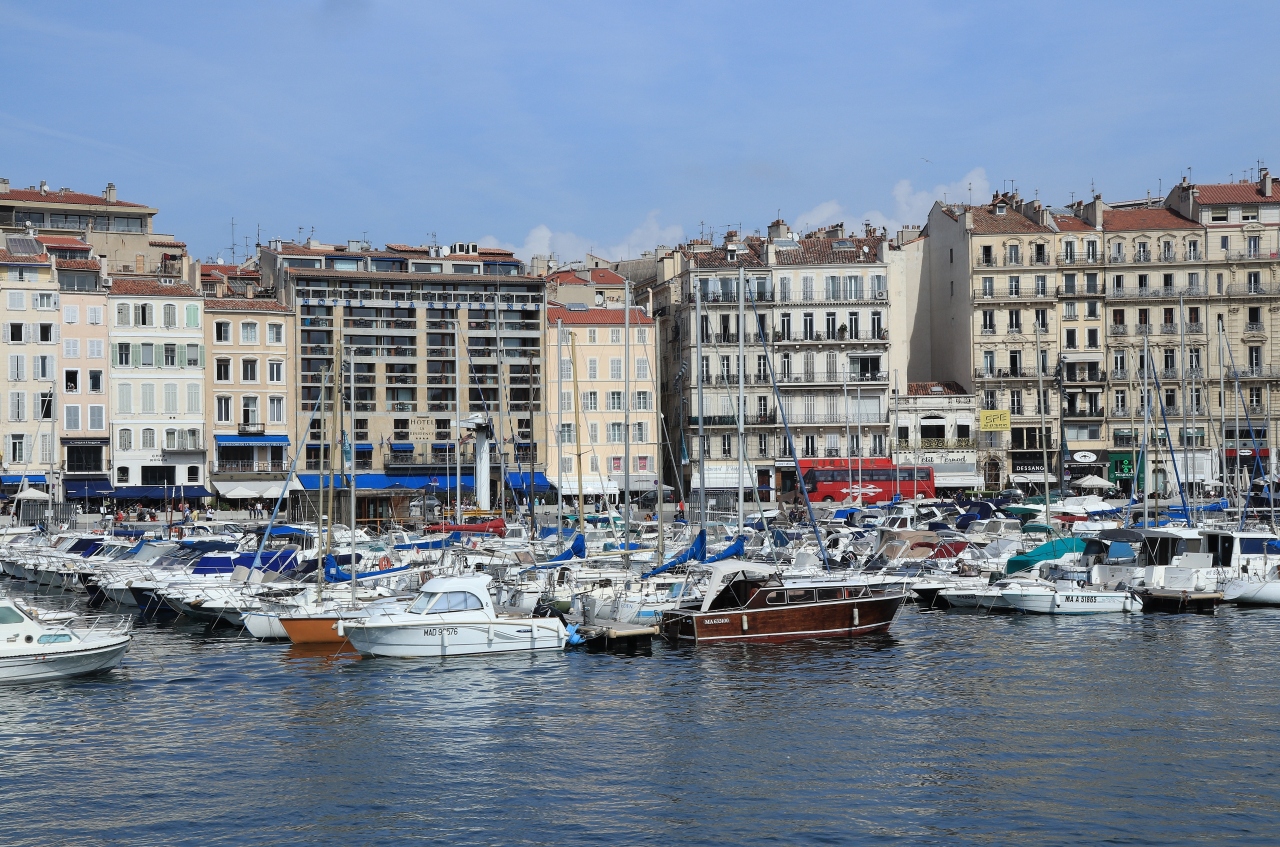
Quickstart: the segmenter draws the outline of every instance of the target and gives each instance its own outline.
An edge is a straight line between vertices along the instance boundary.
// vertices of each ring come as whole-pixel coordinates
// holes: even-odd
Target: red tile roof
[[[759,245],[755,243],[745,243],[736,252],[736,259],[729,261],[725,246],[713,247],[708,250],[695,250],[693,243],[676,248],[685,254],[692,268],[698,269],[745,268],[761,268],[765,266],[758,253]]]
[[[1244,182],[1221,184],[1195,185],[1195,189],[1198,191],[1197,202],[1202,205],[1235,204],[1264,204],[1280,204],[1280,179],[1272,188],[1272,196],[1264,197],[1261,193],[1261,187],[1258,183]]]
[[[266,311],[287,313],[291,311],[287,306],[269,298],[205,298],[204,307],[206,311]]]
[[[42,203],[51,203],[123,207],[146,209],[146,205],[122,201],[108,201],[100,195],[85,194],[72,191],[60,191],[50,190],[42,194],[39,189],[15,189],[11,188],[6,194],[0,195],[5,201],[18,201]]]
[[[397,252],[426,254],[438,249],[438,246],[425,245],[419,246],[391,243],[385,244],[386,250]]]
[[[778,248],[775,253],[777,265],[828,264],[874,263],[879,261],[878,254],[880,239],[873,237],[834,239],[816,237],[799,239],[799,248]],[[864,254],[862,247],[868,248]]]
[[[1056,224],[1061,232],[1093,232],[1096,230],[1084,221],[1072,215],[1054,215],[1054,220]]]
[[[100,263],[95,259],[73,259],[55,258],[55,266],[60,270],[100,270]]]
[[[620,286],[625,285],[626,279],[610,269],[604,268],[595,268],[590,270],[590,274],[591,282],[600,285],[616,285]]]
[[[558,319],[566,325],[623,325],[625,321],[624,309],[594,308],[572,310],[556,305],[550,305],[547,311],[547,326],[554,326]],[[632,325],[643,326],[651,325],[655,322],[642,309],[632,307],[630,320]]]
[[[978,234],[1021,234],[1052,233],[1049,227],[1040,225],[1014,210],[1010,203],[1003,215],[996,215],[993,206],[981,206],[967,207],[973,212],[974,232]]]
[[[293,277],[353,279],[402,282],[425,281],[476,281],[487,280],[493,283],[494,277],[477,274],[423,273],[392,273],[373,271],[348,271],[325,268],[305,268],[287,267],[282,270]],[[512,281],[531,281],[536,278],[526,275],[502,276],[501,281],[505,283]]]
[[[969,395],[957,382],[947,381],[949,382],[924,382],[908,383],[908,396],[928,396]],[[935,392],[931,389],[936,386],[943,388],[942,392]]]
[[[260,278],[261,274],[257,269],[249,268],[243,268],[237,265],[215,264],[201,263],[200,270],[202,275],[209,274],[217,274],[225,277],[254,278]]]
[[[50,257],[46,254],[13,254],[4,249],[0,249],[0,263],[15,264],[25,264],[30,265],[34,264],[47,265],[50,263]]]
[[[1103,227],[1105,231],[1123,231],[1185,229],[1200,229],[1200,224],[1183,217],[1172,210],[1161,207],[1160,208],[1106,209],[1103,214]]]
[[[124,278],[114,278],[110,291],[111,295],[157,297],[201,297],[199,293],[186,284],[164,284],[152,279]]]
[[[149,241],[149,246],[156,247],[177,248],[185,250],[187,246],[185,242],[169,239],[157,239]]]
[[[70,236],[44,235],[37,235],[36,240],[47,247],[53,247],[63,249],[90,251],[92,246],[78,237]]]

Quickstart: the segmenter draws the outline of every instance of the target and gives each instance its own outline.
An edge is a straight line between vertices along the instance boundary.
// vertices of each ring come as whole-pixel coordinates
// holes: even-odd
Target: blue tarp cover
[[[708,564],[724,560],[741,556],[745,550],[746,536],[739,536],[724,550],[719,553],[707,557],[704,562]]]
[[[567,561],[574,558],[584,558],[586,552],[585,539],[583,535],[577,533],[574,537],[569,547],[556,556],[548,560],[548,563],[555,563]]]
[[[699,531],[698,535],[690,546],[660,566],[642,574],[642,578],[648,578],[666,571],[671,568],[692,560],[700,560],[705,557],[706,545],[706,529]]]

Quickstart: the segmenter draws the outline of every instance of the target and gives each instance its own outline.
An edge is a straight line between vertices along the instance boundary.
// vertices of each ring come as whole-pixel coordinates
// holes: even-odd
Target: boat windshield
[[[470,592],[462,591],[452,592],[429,592],[421,594],[409,609],[409,613],[418,614],[451,612],[484,609],[480,598]]]
[[[26,620],[25,616],[15,608],[11,606],[0,606],[0,625],[15,624],[24,623]]]

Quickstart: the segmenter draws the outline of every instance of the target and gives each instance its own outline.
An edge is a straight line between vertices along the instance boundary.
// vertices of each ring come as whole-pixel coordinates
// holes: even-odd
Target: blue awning
[[[13,475],[7,474],[5,475],[0,475],[0,482],[6,485],[13,484],[18,484],[23,480],[23,475]],[[24,477],[28,483],[37,484],[46,484],[46,478],[44,474],[28,474]]]
[[[186,498],[199,498],[212,496],[208,490],[200,485],[193,485],[131,486],[126,486],[115,489],[112,496],[118,499],[141,499],[170,500]]]
[[[413,452],[415,448],[413,443],[392,442],[388,445],[393,452]]]
[[[373,448],[373,444],[363,443],[358,443],[354,445],[355,452],[372,452]]]
[[[79,498],[113,496],[113,491],[110,481],[104,477],[100,479],[88,479],[66,480],[64,484],[66,497],[73,499]]]
[[[329,474],[297,474],[297,478],[305,490],[310,491],[314,491],[319,490],[322,485],[327,489],[329,484]],[[337,489],[346,489],[345,476],[339,473],[335,475],[334,486]]]
[[[530,474],[526,472],[508,472],[507,477],[507,485],[515,491],[528,492],[530,485]],[[532,488],[535,493],[545,493],[550,490],[551,484],[543,472],[534,472],[532,480]]]
[[[420,492],[424,490],[453,490],[456,476],[442,474],[437,476],[415,475],[392,475],[368,473],[356,475],[356,487],[359,492],[384,491],[391,493],[398,492]],[[307,492],[319,490],[322,478],[327,488],[328,475],[312,474],[299,474],[297,477]],[[462,475],[462,487],[468,491],[474,488],[474,480],[472,475]],[[339,489],[346,489],[345,477],[339,473],[334,486]]]
[[[289,436],[281,435],[236,436],[230,435],[214,435],[215,443],[220,446],[289,446]]]

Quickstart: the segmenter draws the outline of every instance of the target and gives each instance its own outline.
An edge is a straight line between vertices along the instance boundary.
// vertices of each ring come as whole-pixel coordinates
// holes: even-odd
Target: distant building
[[[891,411],[896,429],[895,451],[902,463],[931,466],[934,472],[935,488],[941,492],[952,493],[983,488],[984,481],[977,468],[977,441],[978,423],[976,397],[954,382],[914,382],[908,384],[906,393],[897,397]]]

